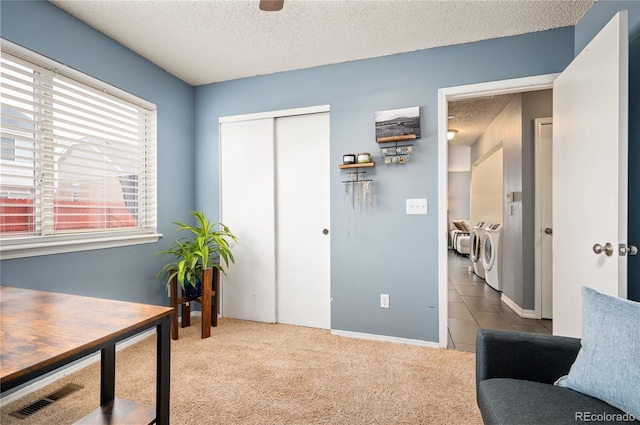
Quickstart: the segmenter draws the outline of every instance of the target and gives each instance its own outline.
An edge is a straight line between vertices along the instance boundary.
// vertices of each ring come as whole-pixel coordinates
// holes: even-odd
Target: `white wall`
[[[471,147],[466,145],[457,145],[450,143],[448,147],[448,204],[449,218],[470,220],[471,173],[471,163],[470,159],[471,151]]]
[[[471,186],[471,173],[468,171],[462,171],[458,172],[448,172],[448,204],[449,218],[456,220],[470,220],[470,208]]]
[[[456,145],[449,142],[448,151],[448,172],[469,172],[471,169],[471,147],[466,145]]]
[[[499,147],[496,151],[491,154],[481,161],[474,165],[471,174],[471,219],[473,224],[481,221],[493,223],[501,223],[503,220],[503,210],[502,206],[503,190],[503,148]]]

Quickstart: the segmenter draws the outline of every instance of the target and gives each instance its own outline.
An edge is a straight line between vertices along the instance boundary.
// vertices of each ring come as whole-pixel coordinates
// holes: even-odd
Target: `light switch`
[[[406,199],[406,214],[428,214],[427,202],[427,198],[421,198],[417,199]]]

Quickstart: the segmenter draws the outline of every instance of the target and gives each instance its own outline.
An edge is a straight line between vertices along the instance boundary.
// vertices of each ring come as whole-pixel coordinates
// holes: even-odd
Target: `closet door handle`
[[[328,235],[329,234],[329,230],[326,228],[325,229],[324,228],[322,232],[324,235]]]

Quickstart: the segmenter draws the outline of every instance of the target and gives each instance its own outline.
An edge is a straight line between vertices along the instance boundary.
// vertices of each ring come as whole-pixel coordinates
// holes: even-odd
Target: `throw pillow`
[[[600,293],[592,288],[582,287],[583,307],[583,331],[580,351],[568,374],[557,381],[556,385],[574,390],[602,400],[636,418],[640,418],[640,303]]]
[[[461,231],[466,232],[466,228],[463,221],[457,220],[453,221],[453,223],[456,228],[456,229]]]

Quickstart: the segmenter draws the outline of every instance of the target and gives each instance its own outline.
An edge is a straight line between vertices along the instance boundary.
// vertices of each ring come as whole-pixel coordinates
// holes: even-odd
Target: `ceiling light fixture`
[[[260,0],[259,6],[260,10],[267,11],[279,11],[283,9],[284,0]]]
[[[459,130],[452,129],[448,129],[447,134],[447,140],[452,140],[456,135],[458,131]]]

